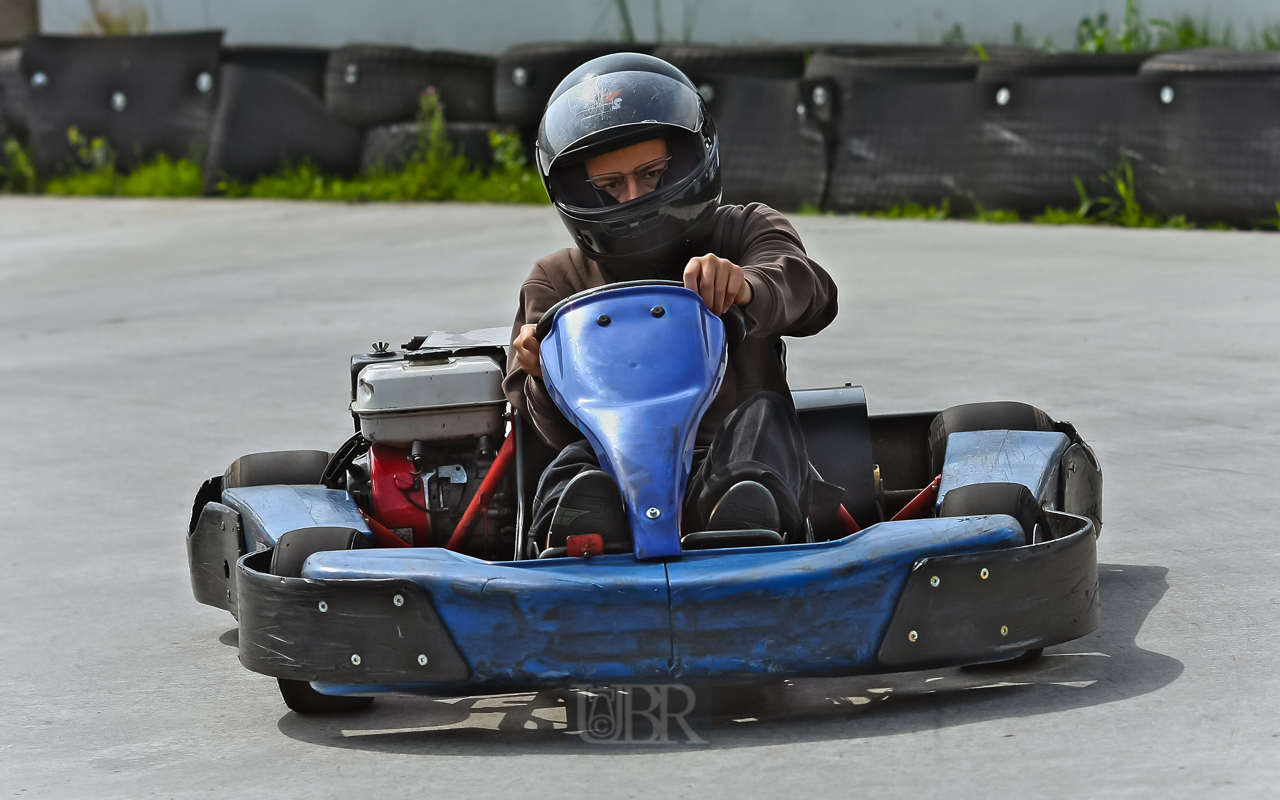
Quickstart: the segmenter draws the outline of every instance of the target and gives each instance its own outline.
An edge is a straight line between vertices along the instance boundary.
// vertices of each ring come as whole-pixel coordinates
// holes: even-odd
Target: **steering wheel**
[[[632,287],[660,286],[684,288],[683,282],[663,280],[639,280],[608,284],[576,293],[559,301],[548,309],[537,323],[535,337],[540,343],[549,334],[556,315],[566,305],[580,299],[611,290]],[[728,352],[731,356],[746,336],[746,317],[740,306],[734,305],[720,317],[724,325]]]

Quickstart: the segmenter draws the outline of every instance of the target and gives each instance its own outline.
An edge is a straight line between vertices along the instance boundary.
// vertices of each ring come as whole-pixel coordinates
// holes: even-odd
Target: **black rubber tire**
[[[323,101],[326,70],[331,50],[327,48],[288,46],[237,45],[224,47],[222,53],[222,63],[272,71],[294,80],[306,87],[317,98]]]
[[[1006,514],[1017,520],[1024,533],[1026,543],[1031,544],[1035,542],[1034,534],[1037,523],[1047,530],[1042,508],[1029,488],[1022,484],[1010,483],[980,483],[956,487],[947,492],[938,513],[938,517],[962,517],[1001,514]]]
[[[340,174],[352,174],[360,167],[361,137],[359,130],[329,114],[324,105],[302,84],[275,71],[232,65],[222,68],[222,88],[204,168],[205,191],[212,194],[224,176],[243,181],[250,181],[288,165],[309,161],[324,171]]]
[[[1272,145],[1280,135],[1280,121],[1274,111],[1280,101],[1280,53],[1250,53],[1207,49],[1162,55],[1143,64],[1142,77],[1148,81],[1144,100],[1158,141],[1146,158],[1134,164],[1141,199],[1166,216],[1184,215],[1196,223],[1223,222],[1249,227],[1277,217],[1276,201],[1280,199],[1280,149]]]
[[[993,430],[1038,431],[1052,431],[1056,429],[1052,420],[1046,413],[1035,407],[1025,403],[1010,401],[965,404],[951,407],[938,414],[930,424],[929,435],[929,450],[932,475],[940,474],[944,461],[947,438],[952,433]]]
[[[413,120],[419,115],[421,94],[430,87],[435,89],[443,106],[446,119],[455,122],[482,122],[494,119],[494,58],[487,56],[445,51],[421,51],[408,48],[371,45],[353,45],[334,51],[330,56],[325,77],[325,99],[327,107],[336,116],[354,125],[366,127]]]
[[[1039,77],[1092,76],[1110,76],[1137,75],[1143,64],[1154,56],[1149,52],[1133,53],[1065,53],[1049,55],[1032,55],[1027,57],[994,59],[979,65],[976,76],[978,81],[999,82]]]
[[[321,483],[321,478],[330,458],[330,453],[314,450],[297,450],[293,451],[277,451],[249,454],[236,459],[224,472],[220,489],[225,489],[265,485],[315,485]]]
[[[374,703],[374,698],[367,696],[332,696],[319,693],[306,681],[277,678],[280,694],[289,709],[302,715],[342,714],[355,712],[367,709]]]
[[[828,175],[829,129],[812,111],[812,94],[809,82],[736,75],[696,76],[719,134],[723,192],[723,203],[744,205],[755,201],[782,210],[796,210],[805,204],[816,206],[822,203]]]
[[[160,34],[140,36],[31,36],[22,45],[21,72],[28,83],[27,120],[37,169],[46,174],[71,166],[76,154],[68,141],[68,128],[75,125],[86,138],[103,137],[115,151],[117,164],[126,169],[161,152],[173,158],[189,158],[204,149],[214,114],[222,34],[218,31],[183,34]]]
[[[780,79],[799,79],[805,74],[806,48],[796,45],[724,46],[689,44],[668,44],[658,46],[653,52],[654,56],[668,62],[683,72],[696,83],[709,76],[730,75]]]
[[[403,122],[368,129],[364,137],[361,165],[362,170],[368,170],[380,164],[387,169],[395,169],[403,165],[419,146],[420,125],[416,122]],[[501,131],[504,127],[494,122],[448,122],[446,126],[446,135],[456,154],[462,154],[471,165],[486,171],[493,165],[493,153],[489,137],[491,132]]]
[[[1020,666],[1032,663],[1040,659],[1044,651],[1044,647],[1031,649],[1016,657],[1001,663],[1011,666]]]
[[[1280,77],[1280,52],[1264,52],[1242,51],[1223,48],[1202,48],[1157,55],[1145,61],[1140,69],[1142,74],[1160,78],[1183,77],[1204,77],[1208,78],[1230,76],[1237,79],[1254,78],[1267,80]]]
[[[579,66],[594,58],[619,52],[651,53],[655,47],[651,43],[602,42],[521,44],[511,47],[497,58],[494,76],[494,99],[496,119],[502,123],[515,126],[528,141],[535,135],[547,102],[562,79]]]
[[[332,696],[319,693],[307,681],[277,678],[280,694],[288,707],[296,713],[304,715],[349,713],[366,709],[373,704],[375,698],[367,696]],[[305,560],[305,556],[290,559],[290,563],[299,565]],[[276,561],[273,557],[272,566],[272,574],[278,574]],[[328,548],[327,543],[323,546],[318,546],[311,552],[319,552]],[[305,543],[299,542],[294,545],[301,550],[307,548]],[[327,532],[333,529],[320,529]],[[291,573],[295,570],[284,570]]]

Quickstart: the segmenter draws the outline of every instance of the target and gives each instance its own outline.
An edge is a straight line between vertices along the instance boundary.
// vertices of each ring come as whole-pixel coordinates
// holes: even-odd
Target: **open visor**
[[[556,98],[545,111],[538,142],[540,165],[546,175],[554,160],[572,152],[575,144],[594,134],[635,124],[668,124],[696,133],[700,128],[702,119],[698,94],[685,83],[663,75],[645,71],[623,71],[586,78]]]

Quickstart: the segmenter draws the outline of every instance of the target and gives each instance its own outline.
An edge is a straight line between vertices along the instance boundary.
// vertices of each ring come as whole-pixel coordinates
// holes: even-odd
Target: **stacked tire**
[[[118,164],[127,169],[160,153],[176,158],[188,158],[204,149],[214,111],[222,35],[221,31],[184,34],[103,37],[35,36],[27,38],[20,57],[20,74],[27,87],[24,112],[37,169],[46,175],[75,164],[75,152],[68,140],[68,129],[74,125],[85,138],[102,137],[114,147]]]
[[[1167,215],[1182,215],[1201,222],[1227,222],[1247,227],[1280,216],[1280,68],[1280,53],[1252,53],[1215,49],[1203,49],[1156,56],[1143,64],[1141,73],[1146,82],[1144,100],[1158,132],[1150,161],[1139,172],[1138,182],[1155,208]]]

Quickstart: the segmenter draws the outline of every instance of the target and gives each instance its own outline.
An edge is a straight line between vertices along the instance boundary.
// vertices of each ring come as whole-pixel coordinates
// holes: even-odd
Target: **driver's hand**
[[[542,375],[540,360],[540,343],[536,338],[535,334],[537,326],[533,324],[526,324],[521,327],[520,332],[512,343],[519,366],[527,374],[540,379]]]
[[[724,314],[732,305],[746,305],[751,302],[753,295],[751,286],[745,279],[742,268],[727,260],[711,254],[690,259],[684,271],[683,277],[684,286],[700,295],[711,312],[718,316]]]

